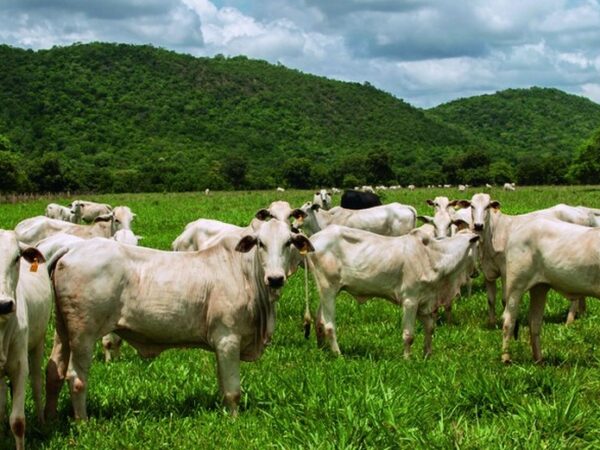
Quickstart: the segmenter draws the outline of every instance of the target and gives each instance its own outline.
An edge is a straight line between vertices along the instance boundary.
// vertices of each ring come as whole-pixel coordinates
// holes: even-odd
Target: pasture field
[[[28,448],[66,449],[71,448],[114,449],[285,448],[598,448],[600,438],[600,303],[590,299],[586,316],[567,328],[564,323],[569,302],[552,293],[546,308],[542,337],[545,364],[538,366],[532,363],[527,326],[522,326],[518,342],[513,344],[513,364],[505,367],[500,361],[501,330],[487,328],[485,291],[480,277],[475,283],[472,297],[455,301],[454,324],[438,323],[433,342],[433,356],[426,360],[422,357],[423,333],[418,325],[411,361],[402,359],[401,310],[385,301],[371,301],[361,306],[344,293],[337,298],[338,338],[343,357],[336,358],[316,347],[314,333],[305,341],[302,330],[304,273],[300,269],[283,290],[272,344],[258,362],[242,364],[242,398],[239,418],[230,418],[220,403],[213,354],[199,349],[167,351],[154,360],[143,360],[125,343],[120,360],[105,364],[98,344],[90,375],[88,398],[89,423],[72,422],[67,389],[62,390],[58,422],[39,427],[35,422],[30,387],[26,403]],[[144,236],[141,245],[166,249],[187,223],[201,216],[246,225],[258,209],[277,199],[285,199],[295,207],[312,198],[312,191],[266,192],[216,192],[210,194],[159,194],[97,195],[90,199],[129,206],[138,214],[133,226],[135,233]],[[536,187],[507,192],[492,188],[491,195],[501,202],[504,213],[522,213],[563,202],[600,207],[600,187]],[[470,198],[475,189],[461,196],[456,189],[419,189],[384,193],[384,202],[398,201],[415,206],[420,213],[432,214],[424,200],[441,194],[453,198]],[[47,199],[17,204],[0,204],[0,227],[11,228],[21,219],[43,213]],[[6,424],[0,448],[12,448],[15,444]],[[525,323],[528,303],[524,300],[519,321]],[[48,331],[46,356],[50,353],[52,330]],[[313,311],[318,303],[311,279]],[[52,199],[64,205],[73,199]]]

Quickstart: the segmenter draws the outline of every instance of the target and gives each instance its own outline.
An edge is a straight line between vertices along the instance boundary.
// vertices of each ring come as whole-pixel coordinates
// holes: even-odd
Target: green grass
[[[378,299],[360,305],[343,293],[337,298],[338,341],[344,357],[336,358],[316,347],[314,333],[307,342],[302,333],[303,275],[301,270],[289,281],[280,300],[274,340],[259,362],[242,364],[242,398],[240,416],[231,419],[220,404],[213,354],[200,350],[171,350],[150,361],[140,359],[127,344],[120,360],[105,365],[98,345],[90,376],[88,408],[91,419],[85,424],[70,420],[70,402],[66,389],[62,392],[58,422],[41,428],[35,424],[30,391],[26,402],[28,448],[158,449],[239,448],[564,448],[597,447],[600,440],[600,364],[598,347],[600,305],[590,300],[586,317],[567,328],[564,324],[568,302],[552,293],[545,314],[542,342],[546,362],[542,367],[532,364],[527,327],[523,327],[519,341],[513,344],[513,366],[503,366],[500,361],[501,330],[485,327],[487,306],[481,279],[476,281],[472,298],[455,301],[454,325],[441,324],[436,328],[432,359],[422,359],[423,333],[419,326],[411,361],[402,359],[401,309]],[[202,216],[245,225],[255,211],[280,197],[297,206],[312,197],[310,192],[291,191],[280,194],[273,192],[192,194],[95,195],[99,201],[129,205],[138,215],[133,229],[144,238],[142,245],[166,249],[188,222]],[[521,213],[563,202],[600,207],[599,189],[594,187],[520,188],[515,192],[491,191],[506,213]],[[0,204],[0,227],[11,228],[23,218],[43,213],[47,199],[19,204]],[[416,206],[420,213],[431,213],[424,200],[440,194],[459,194],[454,189],[387,192],[385,202],[398,201]],[[12,448],[14,442],[6,426],[5,437],[0,438],[0,448]],[[527,300],[523,302],[521,321],[526,318]],[[316,309],[317,297],[313,287],[312,304]],[[52,347],[49,330],[47,352]]]

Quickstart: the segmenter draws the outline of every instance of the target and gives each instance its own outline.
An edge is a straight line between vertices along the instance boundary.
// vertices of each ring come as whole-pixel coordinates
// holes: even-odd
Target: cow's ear
[[[93,222],[93,223],[111,221],[113,218],[113,214],[111,213],[107,213],[109,214],[100,215],[95,218]]]
[[[433,219],[431,216],[423,215],[418,215],[417,218],[417,220],[421,220],[424,223],[433,223]]]
[[[290,214],[291,217],[293,217],[298,220],[302,218],[303,219],[307,217],[307,213],[305,212],[301,209],[297,208],[298,209],[294,209]]]
[[[448,206],[453,207],[457,206],[458,202],[458,200],[453,200],[448,203]]]
[[[469,229],[469,223],[461,219],[454,219],[451,223],[457,227],[457,231],[460,231],[465,229]]]
[[[434,201],[430,199],[427,199],[426,202],[428,205],[433,206],[434,206]]]
[[[312,252],[315,250],[312,244],[308,238],[304,235],[300,234],[297,234],[292,237],[292,244],[302,253]]]
[[[257,239],[255,236],[251,235],[247,235],[242,238],[238,243],[235,248],[236,251],[244,253],[249,252],[257,243]]]
[[[456,202],[454,206],[456,206],[460,208],[467,208],[471,206],[471,202],[468,200],[455,200],[455,202]]]
[[[318,195],[321,193],[318,191],[314,193],[316,194],[314,195]]]
[[[32,264],[37,261],[37,263],[45,263],[45,258],[41,252],[37,248],[28,246],[22,243],[19,243],[20,250],[21,254],[21,257],[25,259],[28,263]]]
[[[318,211],[320,209],[320,205],[316,204],[312,204],[310,208],[314,211]]]
[[[266,209],[260,209],[255,215],[255,216],[258,220],[265,221],[271,218],[272,218],[272,216],[270,212]]]
[[[490,202],[490,207],[494,209],[499,209],[500,207],[501,206],[499,201],[494,200]]]

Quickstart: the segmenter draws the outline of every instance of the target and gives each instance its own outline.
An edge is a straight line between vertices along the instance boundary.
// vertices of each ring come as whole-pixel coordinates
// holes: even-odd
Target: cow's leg
[[[46,403],[44,411],[44,416],[46,420],[54,419],[57,415],[58,398],[66,377],[70,351],[68,342],[63,340],[59,334],[55,331],[54,338],[54,342],[52,352],[46,367]],[[57,328],[58,326],[58,317],[57,319]]]
[[[506,307],[503,314],[504,320],[503,329],[502,357],[502,361],[507,364],[511,362],[510,352],[509,349],[511,336],[513,335],[514,329],[518,314],[518,309],[523,292],[520,290],[511,290],[508,294]]]
[[[240,340],[239,336],[229,334],[217,339],[216,350],[218,377],[220,389],[223,396],[223,401],[233,416],[237,415],[239,403],[241,397],[240,376]]]
[[[110,333],[103,336],[102,339],[102,344],[105,360],[105,362],[110,362],[114,358],[119,358],[120,354],[120,349],[122,342],[122,338],[114,333]]]
[[[330,349],[334,354],[339,355],[341,354],[337,341],[335,325],[335,297],[338,290],[332,289],[323,289],[321,292],[321,302],[318,313],[319,317],[318,329],[317,333],[321,335],[321,346],[324,341],[329,343]]]
[[[96,339],[89,335],[85,336],[79,335],[72,338],[70,346],[71,350],[69,365],[69,372],[68,376],[72,402],[74,413],[75,420],[87,420],[86,402],[87,396],[87,386],[89,369],[91,365],[93,350]]]
[[[497,290],[496,285],[496,280],[491,280],[485,279],[485,283],[487,296],[488,308],[488,325],[491,327],[495,327],[496,323],[496,294]]]
[[[584,297],[580,297],[578,301],[578,306],[579,306],[578,310],[580,317],[586,313],[587,309],[586,302],[586,298]]]
[[[529,313],[530,335],[530,339],[534,361],[537,363],[542,363],[542,356],[540,340],[540,335],[547,292],[549,290],[548,286],[542,285],[534,286],[530,291],[530,309]]]
[[[423,324],[424,332],[424,356],[429,357],[432,352],[432,341],[433,333],[435,326],[435,320],[432,313],[419,313],[419,318]]]
[[[17,450],[24,450],[25,420],[24,410],[26,381],[28,377],[28,371],[27,356],[24,349],[23,354],[16,363],[14,368],[10,370],[9,375],[12,391],[12,409],[10,417],[10,427],[16,441],[16,446]]]
[[[44,351],[44,342],[43,340],[33,348],[29,354],[29,366],[36,416],[39,424],[44,422],[42,390],[42,363]]]
[[[417,304],[414,300],[410,299],[406,299],[403,304],[403,314],[402,325],[403,331],[404,353],[404,358],[407,359],[410,357],[411,348],[414,338],[414,331],[416,318],[418,309]]]
[[[472,294],[472,288],[473,280],[469,277],[468,277],[466,282],[467,290],[467,298],[470,298]]]
[[[580,316],[585,313],[586,309],[586,304],[585,297],[570,297],[569,300],[571,301],[566,323],[568,325],[574,322],[574,321],[578,314]]]

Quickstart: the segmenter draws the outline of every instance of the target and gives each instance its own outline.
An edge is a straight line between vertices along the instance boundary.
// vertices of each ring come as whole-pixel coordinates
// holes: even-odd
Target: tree
[[[583,184],[597,184],[600,177],[600,129],[598,129],[590,139],[579,149],[578,154],[569,170],[568,176],[571,181]]]
[[[381,184],[379,183],[390,184],[395,179],[395,175],[391,166],[391,156],[389,152],[385,151],[371,150],[367,156],[367,182],[373,184]]]
[[[22,190],[25,181],[25,177],[20,158],[16,154],[6,151],[0,151],[0,175],[0,192],[13,192]]]
[[[282,172],[283,177],[287,183],[288,186],[300,189],[305,189],[310,187],[311,173],[311,162],[308,158],[300,157],[293,157],[285,161],[283,165]]]
[[[248,166],[248,162],[246,158],[240,155],[232,155],[223,162],[222,169],[222,173],[225,179],[228,180],[235,189],[241,189],[245,184]]]

